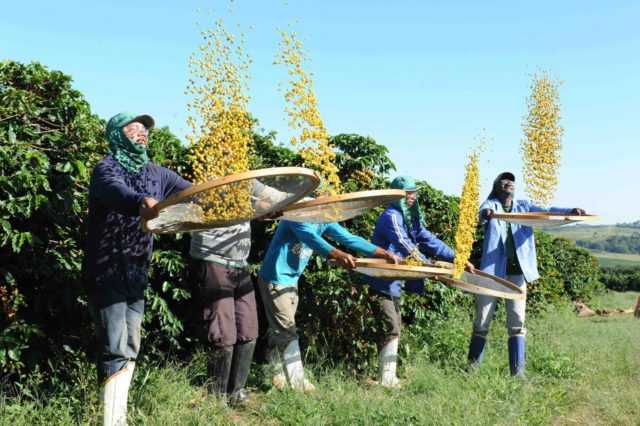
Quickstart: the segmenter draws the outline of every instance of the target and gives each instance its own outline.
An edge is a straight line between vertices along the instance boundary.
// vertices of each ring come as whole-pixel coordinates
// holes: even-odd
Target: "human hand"
[[[494,212],[492,209],[488,208],[482,211],[482,217],[486,220],[490,220],[493,216]]]
[[[355,257],[338,249],[335,249],[329,253],[328,258],[332,260],[337,264],[347,269],[353,269],[356,265],[356,261]]]
[[[465,270],[473,274],[475,274],[475,270],[476,271],[474,266],[471,262],[467,261],[465,266]]]
[[[260,220],[275,220],[281,217],[283,213],[282,211],[275,211],[264,215],[257,218],[255,219]]]
[[[145,220],[151,220],[157,217],[159,212],[154,208],[158,201],[151,197],[144,197],[140,204],[139,209],[139,216]]]
[[[385,259],[390,262],[396,264],[400,263],[400,259],[395,255],[389,251],[378,247],[374,253],[374,257]]]

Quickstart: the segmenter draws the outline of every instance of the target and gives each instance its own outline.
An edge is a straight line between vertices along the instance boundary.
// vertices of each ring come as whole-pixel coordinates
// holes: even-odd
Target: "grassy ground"
[[[640,255],[636,254],[628,254],[616,253],[597,251],[590,251],[598,260],[600,266],[607,267],[633,267],[640,266]]]
[[[478,372],[467,373],[463,367],[470,324],[466,312],[451,320],[441,330],[444,347],[429,347],[404,355],[405,362],[401,371],[405,387],[399,391],[390,391],[367,384],[366,378],[356,378],[340,368],[329,371],[317,367],[311,372],[319,390],[313,395],[274,391],[265,386],[266,378],[257,367],[252,378],[255,399],[249,407],[237,410],[226,407],[219,401],[206,395],[202,383],[204,379],[204,359],[199,354],[186,366],[141,367],[137,370],[130,398],[130,423],[143,425],[256,424],[334,424],[339,425],[400,424],[457,424],[472,425],[555,424],[559,425],[590,424],[640,424],[640,321],[628,315],[579,319],[568,305],[528,320],[528,380],[521,381],[510,378],[508,374],[506,339],[502,318],[498,318],[492,330],[484,364]],[[27,382],[19,399],[6,400],[0,397],[0,424],[17,425],[94,423],[98,407],[92,372],[88,375],[77,374],[68,389],[51,395],[39,395]],[[633,306],[638,293],[607,293],[591,303],[598,308],[627,308]]]
[[[546,231],[557,237],[566,238],[573,241],[582,240],[596,241],[603,240],[609,237],[618,235],[623,236],[633,235],[640,232],[640,228],[634,228],[611,225],[600,225],[596,226],[583,225],[579,226],[568,226],[553,228]],[[615,253],[588,249],[598,260],[600,266],[607,267],[631,267],[640,266],[640,254]]]

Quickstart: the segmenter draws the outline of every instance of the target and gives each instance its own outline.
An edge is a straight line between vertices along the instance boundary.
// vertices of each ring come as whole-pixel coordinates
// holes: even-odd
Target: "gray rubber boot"
[[[225,395],[227,391],[234,349],[231,347],[226,348],[221,348],[214,350],[214,352],[210,354],[208,365],[208,372],[211,382],[209,386],[209,391],[213,394],[220,396]]]
[[[288,344],[283,352],[284,369],[289,386],[293,389],[307,393],[315,391],[315,386],[306,379],[302,361],[302,355],[300,349],[298,340],[294,339]]]
[[[282,353],[276,346],[269,348],[267,354],[267,358],[269,366],[269,372],[272,377],[271,383],[277,390],[283,391],[287,386],[287,379],[284,370],[284,366],[282,358]]]
[[[256,343],[255,341],[250,341],[238,343],[234,346],[233,357],[229,379],[227,387],[227,391],[230,395],[230,402],[235,405],[244,403],[248,401],[249,397],[248,393],[245,388],[246,383],[250,370]]]

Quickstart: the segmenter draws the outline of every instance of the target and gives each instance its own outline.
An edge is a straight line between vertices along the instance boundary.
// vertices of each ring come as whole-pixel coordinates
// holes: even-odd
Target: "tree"
[[[37,333],[46,337],[50,332],[67,328],[68,320],[78,315],[77,309],[82,303],[82,292],[79,275],[82,253],[84,221],[87,206],[86,193],[91,167],[104,151],[106,146],[102,137],[104,122],[94,115],[81,93],[72,88],[70,77],[58,71],[50,71],[38,63],[25,65],[5,60],[0,65],[0,219],[2,227],[0,238],[0,286],[11,295],[3,301],[2,342],[0,353],[0,368],[6,372],[23,365],[22,351],[28,349]],[[30,359],[37,357],[33,346]]]
[[[339,134],[330,138],[330,142],[337,152],[335,161],[339,171],[339,175],[344,187],[344,192],[350,192],[365,189],[381,188],[387,186],[386,178],[391,171],[396,170],[395,166],[388,156],[388,149],[383,145],[379,144],[371,137],[354,134]]]
[[[32,367],[40,361],[64,354],[65,350],[87,349],[94,334],[80,273],[86,228],[88,184],[93,165],[106,154],[107,145],[104,136],[104,121],[95,115],[81,93],[72,88],[72,78],[58,71],[52,71],[37,63],[23,64],[5,60],[0,65],[0,326],[0,373],[14,373],[25,367]],[[164,340],[173,339],[183,331],[171,309],[171,304],[188,297],[185,287],[186,276],[181,275],[186,268],[182,259],[182,242],[170,236],[158,239],[152,267],[152,285],[149,290],[150,303],[146,321],[155,323]],[[181,173],[188,172],[185,147],[166,127],[150,132],[150,154],[152,159]]]

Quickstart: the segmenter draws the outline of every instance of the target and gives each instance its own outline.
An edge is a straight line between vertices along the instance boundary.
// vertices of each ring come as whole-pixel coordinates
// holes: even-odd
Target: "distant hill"
[[[629,235],[612,235],[602,239],[580,239],[576,241],[577,245],[594,250],[605,251],[615,253],[640,254],[640,228],[639,231]]]
[[[565,226],[549,229],[548,232],[554,235],[561,236],[575,241],[580,240],[585,240],[596,241],[603,240],[609,237],[616,236],[629,236],[640,232],[640,222],[635,222],[631,224],[603,225],[581,225]]]
[[[606,266],[627,266],[640,265],[640,220],[632,223],[619,224],[615,225],[580,225],[555,228],[547,231],[553,235],[575,241],[578,246],[588,249],[598,258],[601,265]]]
[[[637,221],[629,223],[618,224],[614,226],[629,228],[636,228],[640,229],[640,220]]]

